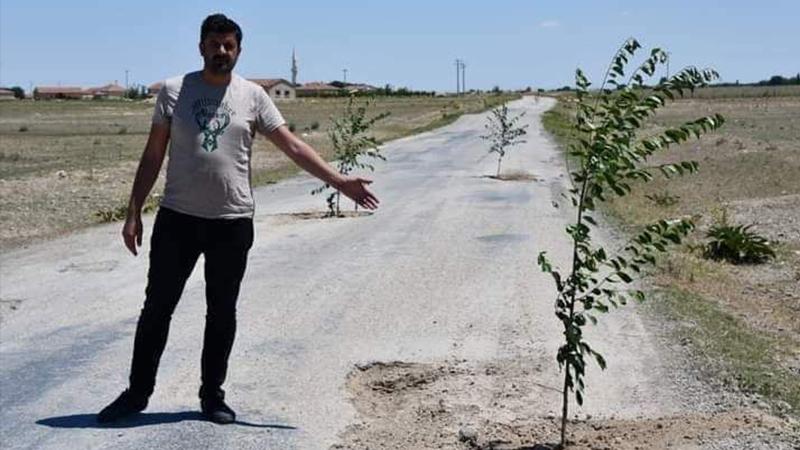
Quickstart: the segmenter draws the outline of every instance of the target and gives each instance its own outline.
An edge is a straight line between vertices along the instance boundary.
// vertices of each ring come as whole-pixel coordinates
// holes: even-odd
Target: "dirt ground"
[[[639,192],[612,205],[613,212],[630,226],[659,219],[692,216],[700,226],[694,242],[701,245],[706,230],[724,215],[730,223],[748,225],[772,242],[778,254],[775,260],[766,264],[737,266],[705,260],[694,250],[672,258],[659,282],[676,285],[716,299],[752,328],[795,341],[793,361],[800,360],[800,97],[741,99],[686,100],[671,105],[656,117],[654,129],[716,111],[726,117],[726,124],[720,131],[670,151],[653,160],[657,163],[696,159],[700,164],[699,174],[669,180],[659,179],[643,187]],[[653,200],[653,194],[674,198],[674,203],[666,206]]]
[[[530,395],[535,389],[537,374],[541,369],[521,360],[506,360],[477,366],[464,361],[450,361],[441,364],[377,363],[356,367],[348,378],[347,389],[363,421],[351,427],[342,436],[342,442],[334,449],[418,449],[543,450],[554,447],[559,440],[560,420],[555,414],[531,414],[530,405],[538,400]],[[793,449],[800,444],[800,437],[792,437],[790,430],[798,425],[791,419],[782,419],[745,404],[729,408],[660,417],[641,417],[626,419],[573,416],[569,424],[569,448],[579,450],[613,450],[750,448]]]

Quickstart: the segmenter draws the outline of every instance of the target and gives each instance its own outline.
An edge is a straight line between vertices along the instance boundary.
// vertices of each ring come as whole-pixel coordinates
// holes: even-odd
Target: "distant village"
[[[301,84],[296,81],[299,71],[295,51],[292,52],[291,81],[283,78],[248,78],[248,80],[257,84],[265,90],[272,99],[282,101],[305,97],[329,97],[356,94],[411,95],[434,95],[434,92],[417,92],[402,88],[395,90],[388,86],[381,88],[361,83],[348,83],[344,81],[321,82],[317,81]],[[96,99],[151,98],[157,95],[163,84],[162,82],[157,82],[145,87],[138,85],[126,87],[120,85],[115,81],[104,86],[92,87],[87,88],[74,86],[37,86],[33,88],[32,92],[26,93],[19,87],[10,88],[0,88],[0,100],[10,100],[26,98],[31,98],[35,100],[89,100]]]
[[[295,85],[285,79],[278,78],[274,79],[248,79],[260,86],[275,100],[290,100],[300,97],[323,97],[338,96],[349,93],[367,93],[382,90],[379,88],[365,84],[334,82],[330,84],[322,82],[311,82],[299,85]],[[86,88],[71,86],[36,86],[29,97],[35,100],[57,100],[123,99],[131,96],[130,90],[114,82],[103,86]],[[148,86],[139,93],[139,88],[134,87],[136,96],[141,98],[152,97],[157,95],[162,86],[161,81]],[[20,97],[11,89],[0,88],[0,100],[13,100]]]

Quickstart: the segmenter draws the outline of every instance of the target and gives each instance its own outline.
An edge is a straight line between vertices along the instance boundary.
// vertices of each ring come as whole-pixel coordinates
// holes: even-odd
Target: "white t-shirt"
[[[250,176],[251,150],[256,131],[268,134],[286,122],[262,87],[233,73],[230,84],[219,86],[208,84],[202,78],[200,71],[166,80],[158,95],[152,121],[156,123],[170,122],[170,142],[165,191],[160,205],[182,213],[205,218],[232,218],[253,217],[254,207]]]

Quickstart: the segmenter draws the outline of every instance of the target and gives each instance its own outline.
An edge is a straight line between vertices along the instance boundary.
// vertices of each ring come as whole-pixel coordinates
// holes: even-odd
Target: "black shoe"
[[[224,393],[221,389],[210,395],[201,398],[201,408],[203,415],[211,421],[218,424],[227,424],[235,422],[236,413],[224,402]]]
[[[101,411],[97,416],[97,423],[109,423],[139,412],[145,409],[148,403],[148,397],[141,397],[131,394],[129,390],[125,390],[119,397]]]

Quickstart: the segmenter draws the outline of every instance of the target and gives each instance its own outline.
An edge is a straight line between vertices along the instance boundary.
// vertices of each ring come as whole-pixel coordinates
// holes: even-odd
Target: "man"
[[[226,376],[228,359],[234,339],[236,303],[249,249],[253,240],[253,200],[250,183],[250,162],[252,143],[256,132],[263,134],[302,168],[334,187],[367,209],[377,209],[378,199],[365,187],[371,180],[340,175],[312,149],[289,132],[281,115],[263,89],[232,72],[241,51],[242,32],[237,24],[220,13],[206,17],[202,25],[199,48],[204,61],[203,70],[167,80],[158,95],[149,136],[136,174],[122,235],[126,246],[135,256],[142,240],[141,209],[158,175],[169,143],[169,158],[164,196],[154,224],[145,302],[137,325],[128,389],[98,414],[98,422],[110,422],[145,409],[154,388],[158,364],[166,343],[171,316],[199,255],[204,254],[207,310],[201,365],[201,409],[206,418],[218,423],[232,423],[236,414],[224,401],[222,386]]]

